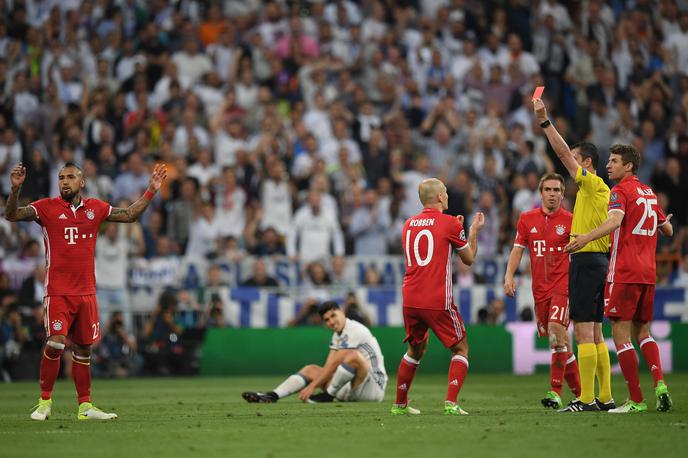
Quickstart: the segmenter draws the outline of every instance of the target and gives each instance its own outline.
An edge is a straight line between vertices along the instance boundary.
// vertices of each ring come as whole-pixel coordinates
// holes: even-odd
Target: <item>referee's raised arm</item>
[[[608,410],[616,408],[611,392],[609,351],[605,343],[601,325],[603,321],[605,289],[609,260],[609,237],[607,236],[583,245],[569,257],[568,287],[569,316],[574,325],[574,333],[577,344],[581,390],[579,399],[560,411],[565,412],[578,412]],[[535,115],[549,142],[578,187],[573,212],[571,235],[586,234],[606,221],[610,192],[609,188],[596,173],[599,157],[596,145],[584,142],[569,147],[550,121],[543,101],[538,98],[533,101]],[[599,391],[595,396],[595,377],[598,381]]]
[[[544,131],[551,146],[567,170],[570,176],[575,179],[579,165],[576,160],[571,150],[549,119],[544,103],[540,98],[533,101],[535,116],[540,126]]]

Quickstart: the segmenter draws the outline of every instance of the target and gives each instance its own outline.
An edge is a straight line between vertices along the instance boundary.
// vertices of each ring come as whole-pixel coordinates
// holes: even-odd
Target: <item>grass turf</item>
[[[547,374],[528,376],[469,374],[459,402],[471,415],[467,417],[444,417],[442,409],[446,380],[444,376],[423,374],[420,370],[410,393],[414,405],[424,412],[419,417],[391,417],[389,411],[394,395],[394,378],[388,385],[386,402],[308,405],[293,397],[272,405],[248,404],[239,397],[243,390],[268,390],[282,379],[278,377],[94,380],[94,403],[107,411],[116,411],[121,418],[110,422],[77,422],[74,390],[71,380],[59,380],[53,398],[53,415],[47,423],[29,421],[29,412],[38,395],[38,383],[18,383],[0,386],[0,453],[3,457],[54,456],[198,456],[252,457],[423,456],[536,457],[594,456],[617,457],[649,456],[668,457],[683,454],[688,444],[688,374],[673,374],[667,378],[674,401],[674,410],[668,414],[654,411],[654,395],[649,377],[640,379],[651,411],[646,414],[616,415],[601,413],[559,414],[542,408],[539,401],[547,388]],[[612,381],[616,401],[626,399],[625,383],[618,375]]]

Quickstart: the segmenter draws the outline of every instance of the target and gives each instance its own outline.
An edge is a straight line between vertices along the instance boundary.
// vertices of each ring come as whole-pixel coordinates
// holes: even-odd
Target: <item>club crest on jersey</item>
[[[93,210],[92,209],[88,209],[86,212],[86,215],[89,220],[93,220],[95,218],[95,214]]]
[[[565,233],[565,227],[562,225],[557,225],[555,230],[556,234],[561,236],[562,235]]]
[[[61,320],[55,320],[52,322],[52,326],[53,330],[58,331],[62,330],[63,326]]]

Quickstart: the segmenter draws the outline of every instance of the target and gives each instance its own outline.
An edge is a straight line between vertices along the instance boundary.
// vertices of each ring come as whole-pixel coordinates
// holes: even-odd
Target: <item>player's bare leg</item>
[[[339,364],[326,387],[324,392],[310,396],[308,400],[309,403],[331,402],[335,400],[337,394],[347,383],[351,382],[351,389],[355,388],[361,384],[367,376],[370,369],[370,363],[361,354],[358,350],[353,349],[349,350],[340,350],[335,354],[340,357]]]
[[[656,411],[669,411],[673,403],[664,379],[658,346],[650,334],[650,322],[633,321],[633,335],[640,348],[653,379],[656,397],[657,398],[656,407]]]
[[[458,406],[457,402],[458,396],[466,377],[469,365],[468,360],[468,355],[469,349],[466,337],[458,343],[450,348],[452,355],[448,376],[448,385],[444,411],[445,415],[467,415],[469,414]]]
[[[283,398],[299,392],[309,384],[311,380],[316,380],[322,373],[323,367],[312,364],[303,367],[296,373],[291,375],[273,390],[268,392],[258,392],[248,391],[242,393],[242,397],[249,403],[273,403]]]
[[[40,421],[48,419],[51,413],[52,400],[51,397],[55,382],[59,373],[60,367],[60,361],[65,348],[65,336],[57,335],[48,337],[40,363],[40,380],[41,396],[37,405],[31,414],[31,419]]]
[[[626,320],[612,319],[612,335],[616,347],[619,363],[629,391],[630,399],[623,405],[615,409],[608,410],[611,413],[621,413],[642,412],[647,410],[647,406],[643,401],[643,395],[639,384],[638,365],[638,359],[631,340],[632,325],[631,321]]]
[[[91,369],[90,365],[91,345],[78,345],[74,344],[72,350],[72,359],[73,363],[72,370],[72,375],[77,393],[79,406],[77,417],[80,420],[109,420],[117,418],[117,414],[104,412],[93,405],[91,401],[90,391],[91,385]]]
[[[407,351],[401,359],[397,375],[397,382],[396,401],[391,410],[392,415],[413,415],[420,414],[420,411],[408,405],[408,394],[418,366],[427,349],[428,342],[427,339],[417,344],[409,342]]]
[[[551,388],[541,401],[544,407],[558,409],[562,407],[562,403],[561,398],[563,381],[567,363],[569,349],[566,328],[558,322],[548,322],[548,332],[551,354],[550,380],[551,384]]]

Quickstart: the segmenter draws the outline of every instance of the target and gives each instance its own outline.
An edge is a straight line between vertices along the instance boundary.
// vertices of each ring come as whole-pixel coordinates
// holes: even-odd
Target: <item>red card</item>
[[[537,87],[536,87],[532,97],[532,100],[540,99],[544,91],[544,86],[539,86]]]

